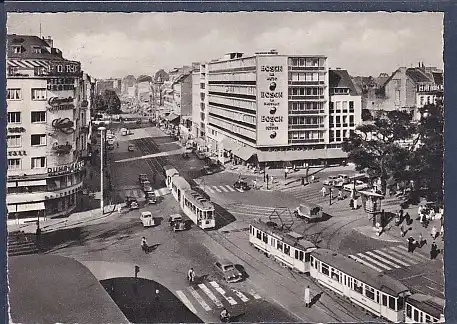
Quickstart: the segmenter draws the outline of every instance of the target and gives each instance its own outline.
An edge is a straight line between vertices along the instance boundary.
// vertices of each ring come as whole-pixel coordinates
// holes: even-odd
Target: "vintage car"
[[[141,220],[144,227],[149,227],[154,226],[156,225],[156,221],[155,219],[149,211],[143,211],[145,212],[141,212],[140,220]]]
[[[317,221],[323,217],[323,212],[322,208],[318,205],[311,203],[303,203],[294,210],[294,214],[299,218],[303,218],[305,222]]]
[[[225,280],[229,283],[234,283],[243,280],[243,276],[240,271],[238,271],[235,267],[233,263],[225,259],[221,259],[223,260],[220,260],[215,263],[215,267],[223,274]]]
[[[139,174],[138,179],[140,184],[143,185],[144,182],[149,181],[148,176],[145,174]]]
[[[246,191],[244,190],[249,190],[250,188],[246,181],[244,180],[238,180],[234,183],[233,187],[237,189],[240,189]]]
[[[125,202],[126,202],[126,206],[131,210],[135,209],[139,209],[139,205],[137,199],[133,197],[131,197],[127,196]]]

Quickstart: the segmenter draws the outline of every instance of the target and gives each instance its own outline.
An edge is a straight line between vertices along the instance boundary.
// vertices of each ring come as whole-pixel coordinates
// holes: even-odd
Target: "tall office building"
[[[87,142],[84,137],[89,135],[88,125],[89,101],[93,86],[85,84],[91,81],[89,77],[83,77],[80,62],[68,60],[62,57],[62,52],[53,46],[52,38],[40,38],[35,36],[19,35],[7,35],[7,161],[8,165],[7,176],[7,205],[9,222],[21,222],[39,217],[46,217],[68,214],[76,207],[77,195],[82,186],[83,155],[86,149]]]

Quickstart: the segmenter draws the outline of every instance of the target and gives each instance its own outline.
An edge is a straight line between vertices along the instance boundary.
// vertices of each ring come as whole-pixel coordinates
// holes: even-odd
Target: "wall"
[[[191,115],[192,113],[192,74],[190,74],[184,78],[181,82],[181,115]]]
[[[193,124],[191,133],[194,138],[199,137],[200,127],[202,121],[200,112],[201,108],[200,95],[200,71],[196,71],[192,73],[192,114],[191,112],[192,120],[192,124]]]

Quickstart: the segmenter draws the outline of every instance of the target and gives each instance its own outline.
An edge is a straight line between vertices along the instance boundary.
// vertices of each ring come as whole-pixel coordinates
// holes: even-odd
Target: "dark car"
[[[150,191],[151,192],[146,192],[146,193],[145,197],[147,202],[149,203],[147,204],[156,204],[157,202],[157,198],[154,192]]]
[[[153,191],[150,181],[149,182],[148,180],[143,182],[143,190],[146,194],[147,193],[153,192]]]
[[[145,174],[139,174],[138,178],[141,185],[142,184],[146,181],[149,181],[148,176]]]
[[[244,190],[249,190],[250,188],[246,181],[242,180],[238,180],[233,184],[234,188]]]
[[[138,209],[139,207],[139,205],[137,199],[133,197],[131,197],[127,196],[125,201],[128,208],[131,209]]]
[[[230,283],[234,283],[243,280],[243,276],[235,267],[233,263],[227,260],[223,259],[224,260],[217,261],[215,264],[216,268],[223,274],[225,280]]]

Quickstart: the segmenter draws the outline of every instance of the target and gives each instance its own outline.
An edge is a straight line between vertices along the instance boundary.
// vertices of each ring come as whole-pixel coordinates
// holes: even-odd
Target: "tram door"
[[[388,318],[388,296],[382,293],[381,294],[381,316]]]

